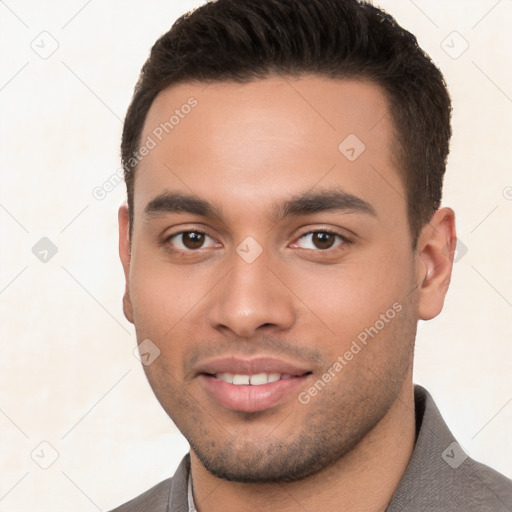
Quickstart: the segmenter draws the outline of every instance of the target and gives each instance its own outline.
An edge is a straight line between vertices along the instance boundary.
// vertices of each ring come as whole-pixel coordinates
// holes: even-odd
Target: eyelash
[[[163,241],[163,245],[167,245],[171,244],[171,240],[181,235],[189,233],[193,233],[203,235],[213,240],[216,240],[206,232],[200,229],[188,229],[190,230],[185,230],[174,233],[166,237]],[[198,249],[187,249],[189,250],[178,249],[171,247],[171,250],[182,253],[192,253],[200,251],[205,248],[202,247]]]
[[[331,229],[318,229],[305,232],[300,235],[296,238],[297,241],[309,235],[323,233],[335,236],[337,239],[341,240],[341,243],[331,248],[323,249],[305,249],[298,247],[300,249],[324,253],[332,252],[344,246],[352,243],[347,237]],[[189,233],[194,233],[207,236],[213,240],[216,240],[207,233],[207,232],[200,229],[190,229],[171,234],[164,239],[163,245],[170,245],[172,239],[181,235]],[[170,250],[181,253],[193,253],[198,252],[205,248],[202,247],[198,249],[190,249],[186,250],[173,248]],[[295,241],[292,245],[296,245]]]
[[[325,249],[303,249],[309,251],[315,251],[319,252],[324,253],[332,252],[337,250],[341,250],[341,247],[347,245],[351,243],[348,238],[336,231],[329,229],[318,229],[316,230],[312,230],[301,234],[297,239],[297,241],[309,235],[321,233],[326,234],[332,235],[342,242],[341,243],[329,248]]]

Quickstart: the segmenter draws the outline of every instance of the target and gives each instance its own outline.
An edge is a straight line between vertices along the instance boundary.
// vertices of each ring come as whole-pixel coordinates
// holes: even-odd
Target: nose
[[[263,255],[251,263],[247,263],[237,253],[233,257],[233,264],[230,270],[215,288],[208,315],[208,320],[211,326],[225,334],[242,338],[251,338],[263,330],[276,333],[287,330],[294,324],[296,315],[293,300],[293,295],[280,278],[277,269],[271,269],[267,260]]]

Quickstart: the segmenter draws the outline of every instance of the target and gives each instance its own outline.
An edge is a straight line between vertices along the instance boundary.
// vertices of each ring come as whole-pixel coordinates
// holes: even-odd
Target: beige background
[[[117,172],[122,120],[141,66],[153,41],[169,28],[178,15],[202,2],[186,0],[115,1],[83,0],[45,2],[8,0],[0,3],[0,48],[1,168],[0,213],[1,230],[0,287],[2,342],[0,362],[0,510],[12,512],[34,510],[87,512],[106,511],[172,474],[188,445],[158,405],[132,352],[136,344],[132,326],[123,319],[121,308],[123,277],[117,254],[116,208],[125,199],[123,182],[98,201],[92,193]],[[419,327],[415,379],[430,389],[446,420],[464,448],[473,457],[512,477],[512,279],[511,275],[512,175],[510,171],[510,135],[512,131],[511,0],[382,0],[382,4],[412,31],[445,73],[454,102],[454,136],[443,202],[457,211],[459,236],[468,252],[460,251],[444,313]],[[42,237],[48,237],[59,251],[45,263],[39,260],[31,250]]]

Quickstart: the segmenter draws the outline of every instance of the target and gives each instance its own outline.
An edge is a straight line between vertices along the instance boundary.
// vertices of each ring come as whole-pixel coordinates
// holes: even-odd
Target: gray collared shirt
[[[512,481],[488,467],[473,460],[466,455],[446,425],[429,393],[423,387],[415,386],[416,421],[418,434],[414,450],[407,468],[386,512],[512,512]],[[190,474],[190,458],[188,453],[183,459],[173,477],[162,482],[137,498],[111,512],[197,512],[194,504]]]

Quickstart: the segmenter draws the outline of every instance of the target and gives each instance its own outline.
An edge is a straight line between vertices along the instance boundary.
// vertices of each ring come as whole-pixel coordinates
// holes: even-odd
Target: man
[[[217,0],[183,16],[155,45],[143,69],[125,121],[122,149],[129,203],[119,209],[120,254],[126,277],[124,313],[136,328],[138,343],[146,355],[144,369],[158,400],[192,447],[174,475],[116,511],[379,511],[512,511],[512,481],[467,457],[444,423],[428,392],[412,383],[413,349],[418,319],[429,320],[440,313],[449,284],[456,241],[454,212],[439,206],[450,136],[450,101],[441,73],[418,46],[415,38],[381,10],[357,0]]]

